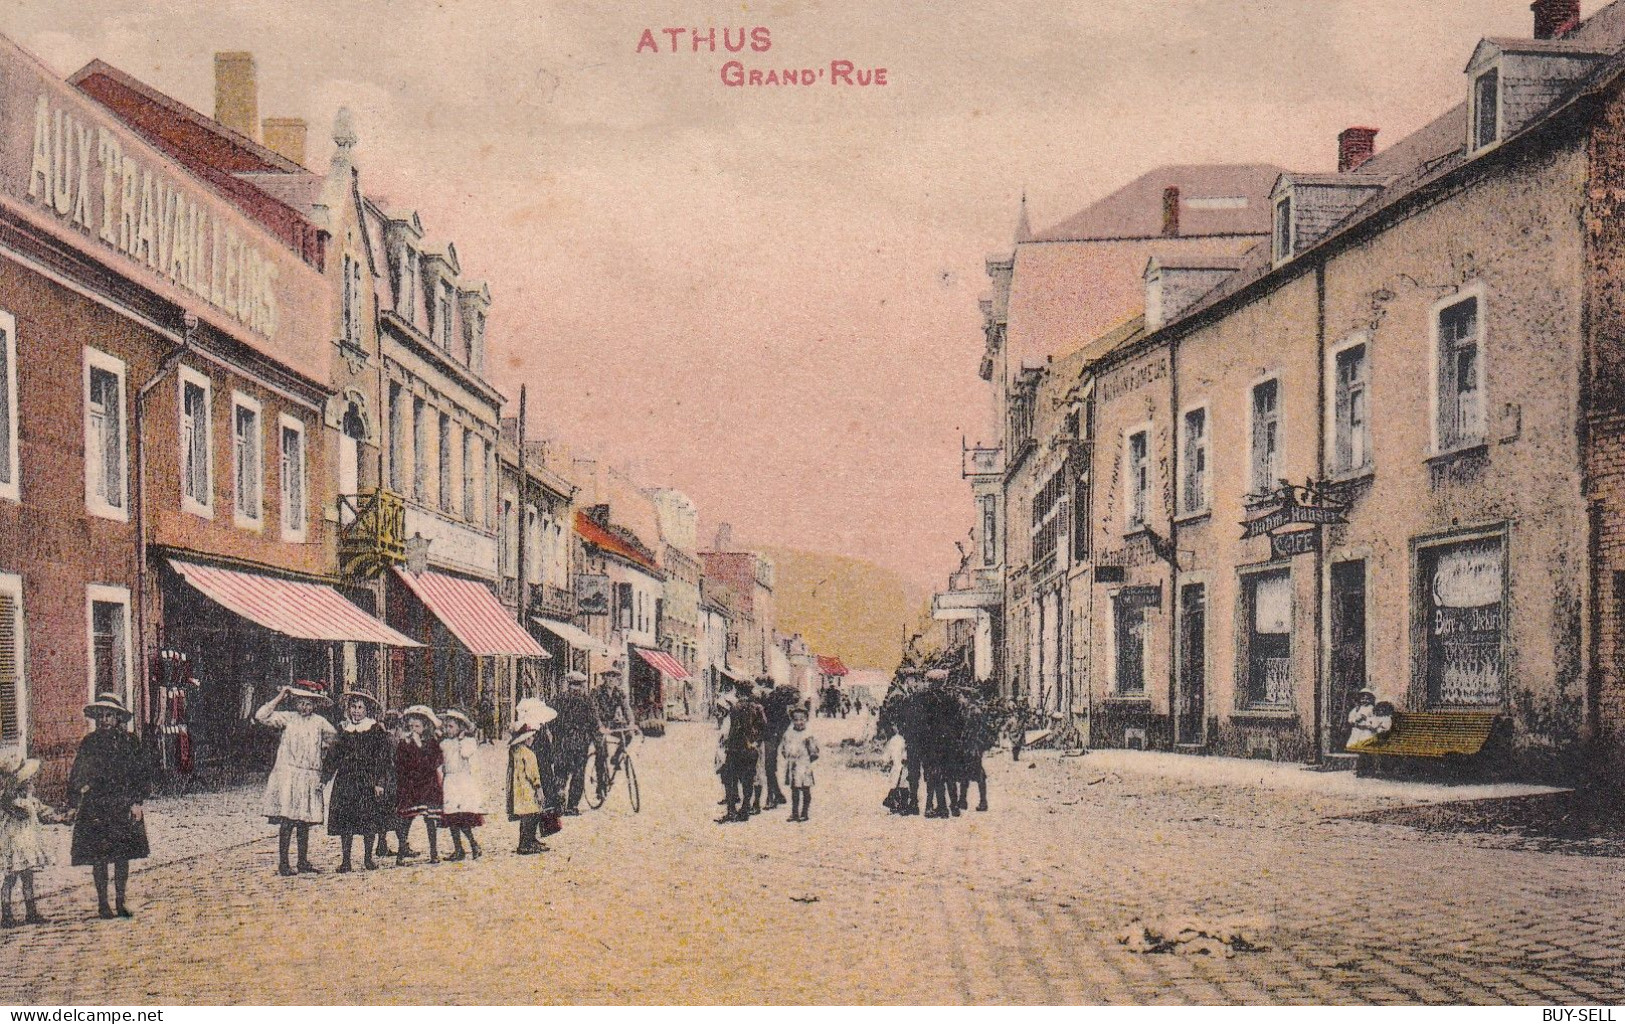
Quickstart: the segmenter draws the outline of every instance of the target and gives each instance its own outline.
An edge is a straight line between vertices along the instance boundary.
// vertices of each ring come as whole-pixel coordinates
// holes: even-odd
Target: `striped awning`
[[[495,656],[500,655],[541,658],[550,657],[525,630],[512,619],[488,587],[481,583],[430,571],[414,574],[397,567],[394,573],[441,622],[452,635],[474,656]]]
[[[533,615],[531,622],[548,631],[573,648],[607,655],[611,653],[607,645],[583,630],[573,625]]]
[[[376,643],[399,647],[422,646],[368,614],[328,586],[170,559],[168,564],[192,586],[219,605],[270,630],[294,638],[317,641]]]
[[[644,661],[656,669],[663,675],[675,681],[679,681],[689,678],[689,673],[678,661],[666,652],[638,647],[634,648]]]

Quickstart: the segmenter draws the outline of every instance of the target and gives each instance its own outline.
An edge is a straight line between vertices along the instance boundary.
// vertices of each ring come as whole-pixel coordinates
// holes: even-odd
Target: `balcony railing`
[[[372,579],[390,566],[405,563],[405,506],[401,496],[382,487],[355,495],[340,495],[338,499],[341,530],[339,549],[340,572],[347,579]]]

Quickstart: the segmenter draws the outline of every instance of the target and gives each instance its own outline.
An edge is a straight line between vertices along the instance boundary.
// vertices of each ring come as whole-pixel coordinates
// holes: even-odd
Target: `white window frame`
[[[1326,465],[1331,468],[1331,477],[1359,477],[1374,470],[1371,404],[1373,386],[1371,338],[1367,331],[1358,331],[1350,335],[1327,351],[1325,367],[1326,394],[1329,398],[1325,409]],[[1363,462],[1345,467],[1339,463],[1338,411],[1339,401],[1338,390],[1339,386],[1338,369],[1340,356],[1355,347],[1364,347],[1365,379],[1365,438]]]
[[[1469,88],[1469,115],[1467,123],[1469,152],[1475,154],[1486,152],[1498,146],[1503,141],[1505,122],[1504,81],[1499,64],[1491,64],[1472,76]],[[1479,129],[1480,82],[1487,76],[1492,74],[1496,75],[1495,94],[1495,126],[1493,138],[1489,142],[1479,143]]]
[[[1429,400],[1431,452],[1437,455],[1478,447],[1488,441],[1489,426],[1488,417],[1490,406],[1488,395],[1488,305],[1485,285],[1480,281],[1475,281],[1433,304],[1429,310]],[[1477,360],[1481,411],[1485,421],[1483,435],[1476,440],[1447,447],[1443,446],[1440,428],[1442,411],[1439,403],[1442,366],[1441,356],[1440,316],[1444,310],[1469,300],[1476,300],[1478,321]]]
[[[17,675],[17,702],[18,716],[16,741],[10,744],[0,739],[0,750],[15,749],[26,756],[29,749],[30,706],[26,619],[22,578],[19,574],[0,573],[0,593],[12,597],[16,608],[15,635],[17,639],[16,659]]]
[[[1155,490],[1153,477],[1154,461],[1151,447],[1152,423],[1148,422],[1125,428],[1123,437],[1124,481],[1124,507],[1123,518],[1125,533],[1133,533],[1145,529],[1150,520],[1151,497]],[[1141,519],[1136,522],[1134,514],[1136,487],[1133,471],[1132,441],[1134,437],[1143,433],[1146,439],[1146,481],[1144,506]]]
[[[308,448],[306,429],[303,421],[284,413],[278,416],[277,449],[280,470],[279,474],[281,515],[281,536],[284,541],[303,542],[307,537],[307,526],[311,504],[309,491]],[[299,453],[298,468],[302,507],[296,517],[289,501],[287,454],[283,446],[283,432],[292,429],[298,436]]]
[[[1208,402],[1204,401],[1186,407],[1179,413],[1180,476],[1178,501],[1180,515],[1194,516],[1210,511],[1212,502],[1213,459],[1212,454],[1212,417]],[[1187,501],[1186,482],[1190,454],[1187,416],[1197,412],[1202,413],[1203,425],[1202,447],[1205,454],[1205,466],[1202,479],[1202,490],[1199,503],[1191,506]]]
[[[1286,424],[1284,394],[1284,387],[1280,372],[1271,372],[1253,381],[1246,389],[1247,425],[1247,493],[1257,495],[1273,493],[1278,485],[1278,481],[1287,474],[1285,451]],[[1266,481],[1263,489],[1258,488],[1255,442],[1256,432],[1256,392],[1259,387],[1273,381],[1276,388],[1276,408],[1275,412],[1277,465],[1274,478]]]
[[[88,346],[84,349],[82,394],[85,448],[85,497],[87,513],[119,522],[129,522],[129,504],[128,401],[126,364],[120,359]],[[94,487],[93,463],[90,390],[92,368],[115,374],[119,384],[119,405],[118,444],[120,453],[118,490],[122,498],[123,507],[113,506],[96,493]]]
[[[214,514],[215,480],[213,470],[212,383],[207,376],[182,364],[178,369],[177,398],[177,440],[180,451],[177,465],[183,510],[206,519],[212,519]],[[203,406],[204,464],[206,502],[200,502],[186,490],[186,460],[190,453],[181,433],[186,419],[185,394],[187,384],[201,388],[204,396]]]
[[[1289,261],[1294,255],[1296,236],[1295,216],[1293,209],[1293,192],[1289,189],[1272,202],[1270,223],[1273,266],[1279,266]],[[1280,220],[1282,206],[1286,208],[1286,229],[1284,243],[1281,237]]]
[[[20,428],[17,383],[18,371],[16,329],[16,319],[11,313],[0,309],[0,330],[5,334],[0,346],[0,357],[6,369],[6,389],[0,397],[8,413],[9,434],[0,440],[6,447],[11,471],[9,480],[0,481],[0,498],[20,503],[20,485],[21,469],[19,451]]]
[[[264,453],[264,415],[261,403],[242,392],[233,391],[231,397],[230,427],[233,453],[233,467],[232,486],[234,523],[239,527],[257,532],[263,529],[264,519],[265,464]],[[255,436],[253,440],[257,450],[255,506],[251,515],[244,510],[239,484],[242,473],[241,458],[237,446],[237,421],[239,409],[246,409],[254,414]]]
[[[88,702],[94,702],[97,697],[95,669],[95,630],[94,607],[96,603],[122,604],[124,611],[124,672],[126,692],[119,695],[134,714],[128,726],[132,728],[142,711],[136,705],[137,684],[134,675],[134,646],[131,592],[127,587],[96,584],[89,584],[86,588],[85,611],[86,615],[87,687]]]

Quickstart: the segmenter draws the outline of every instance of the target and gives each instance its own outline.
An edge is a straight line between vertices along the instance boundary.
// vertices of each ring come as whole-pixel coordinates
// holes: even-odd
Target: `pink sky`
[[[210,114],[213,51],[246,48],[258,56],[261,116],[303,116],[312,123],[311,167],[325,168],[333,111],[353,108],[367,189],[419,211],[431,240],[455,240],[465,272],[491,283],[492,378],[513,399],[526,381],[539,430],[636,470],[645,481],[687,491],[708,523],[732,521],[737,542],[831,551],[881,563],[923,590],[949,570],[971,516],[958,468],[961,435],[989,437],[990,394],[975,374],[982,343],[976,299],[985,288],[984,256],[1008,248],[1022,188],[1040,229],[1159,163],[1257,161],[1314,171],[1334,165],[1336,132],[1351,124],[1380,125],[1382,148],[1463,96],[1462,68],[1480,36],[1531,34],[1528,0],[1269,0],[1011,1],[982,8],[905,0],[787,0],[767,3],[511,4],[287,0],[198,6],[119,0],[9,0],[0,28],[65,75],[97,56]],[[772,49],[741,56],[753,68],[826,67],[835,58],[888,69],[886,87],[724,88],[718,72],[728,53],[636,53],[643,29],[715,28],[768,27]]]

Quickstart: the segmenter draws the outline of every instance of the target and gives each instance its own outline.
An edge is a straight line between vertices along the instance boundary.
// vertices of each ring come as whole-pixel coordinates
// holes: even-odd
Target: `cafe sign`
[[[308,375],[326,365],[321,340],[327,335],[327,292],[324,278],[279,240],[85,96],[53,76],[11,41],[0,37],[0,205],[86,255],[225,330],[269,356]]]
[[[1286,527],[1298,525],[1319,526],[1346,523],[1347,505],[1326,495],[1326,490],[1312,482],[1301,486],[1288,484],[1282,487],[1271,496],[1275,506],[1242,523],[1244,540],[1266,535],[1274,535]]]

